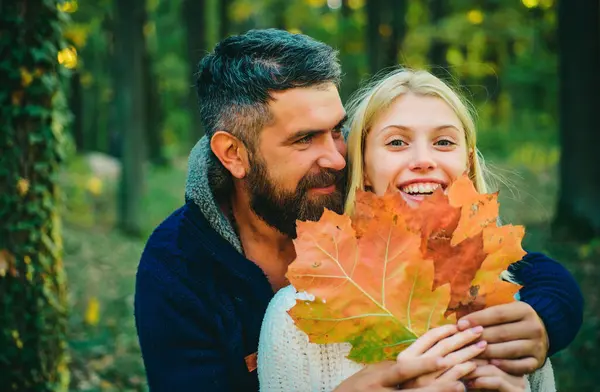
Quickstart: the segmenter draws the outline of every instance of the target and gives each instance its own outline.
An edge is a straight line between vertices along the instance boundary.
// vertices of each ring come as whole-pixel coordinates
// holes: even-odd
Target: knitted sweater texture
[[[293,286],[288,286],[277,293],[268,306],[260,333],[258,357],[258,374],[261,392],[290,392],[295,391],[302,392],[331,392],[343,381],[362,369],[363,365],[353,362],[346,358],[350,351],[352,345],[346,343],[326,344],[320,344],[310,343],[306,334],[297,328],[287,311],[294,306],[296,299],[307,300],[307,296],[303,293],[297,293]],[[556,392],[553,372],[549,359],[543,367],[527,377],[526,392]]]

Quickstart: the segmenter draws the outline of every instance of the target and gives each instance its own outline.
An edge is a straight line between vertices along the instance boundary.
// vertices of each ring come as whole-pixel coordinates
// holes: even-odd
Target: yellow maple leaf
[[[93,326],[97,325],[99,321],[100,307],[100,303],[96,297],[90,297],[87,306],[85,314],[85,322],[89,325]]]
[[[17,182],[17,191],[20,196],[25,196],[28,192],[30,188],[30,181],[24,178],[20,178]]]
[[[20,69],[21,79],[21,83],[23,87],[26,87],[30,85],[33,80],[33,76],[26,68],[22,67]]]

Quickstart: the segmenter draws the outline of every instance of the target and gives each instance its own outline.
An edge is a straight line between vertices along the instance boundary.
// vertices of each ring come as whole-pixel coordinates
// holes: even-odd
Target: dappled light
[[[196,87],[199,62],[224,38],[253,29],[277,28],[323,41],[337,51],[343,74],[339,94],[345,106],[371,76],[400,67],[427,70],[458,90],[476,113],[476,147],[468,157],[481,153],[490,172],[491,192],[499,191],[499,223],[525,226],[524,249],[544,253],[564,264],[580,284],[586,303],[584,324],[575,341],[551,358],[559,391],[598,391],[600,359],[600,206],[598,134],[600,51],[597,0],[559,4],[558,0],[482,1],[413,0],[409,1],[331,0],[59,0],[22,2],[0,1],[0,40],[2,44],[0,96],[0,297],[3,334],[0,338],[0,391],[147,391],[148,387],[134,317],[136,270],[148,238],[169,215],[185,204],[189,152],[205,134]],[[241,105],[222,115],[233,118],[247,107]],[[234,214],[224,206],[223,214]]]

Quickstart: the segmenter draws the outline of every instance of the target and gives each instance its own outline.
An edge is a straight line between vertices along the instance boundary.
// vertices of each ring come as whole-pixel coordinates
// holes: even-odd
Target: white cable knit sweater
[[[291,285],[280,290],[271,301],[266,312],[261,331],[258,352],[258,374],[261,392],[331,392],[344,380],[363,368],[363,365],[351,361],[346,358],[351,348],[350,344],[345,343],[325,345],[310,343],[306,334],[298,329],[287,312],[295,303],[296,298],[307,299],[305,294],[297,293]],[[556,392],[553,372],[549,359],[544,366],[531,375],[527,377],[528,383],[526,391],[537,392]]]

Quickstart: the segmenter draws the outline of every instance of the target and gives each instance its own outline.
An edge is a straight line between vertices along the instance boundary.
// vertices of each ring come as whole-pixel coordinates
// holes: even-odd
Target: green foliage
[[[99,176],[91,170],[85,158],[70,156],[62,170],[60,183],[63,190],[65,202],[61,204],[61,215],[65,217],[64,236],[65,268],[69,277],[69,305],[71,309],[68,327],[69,345],[71,356],[71,390],[84,391],[145,391],[145,376],[133,318],[133,299],[136,267],[145,242],[124,236],[111,228],[115,225],[116,209],[116,179]],[[148,191],[143,203],[145,217],[143,229],[146,237],[170,213],[182,204],[182,190],[185,184],[186,160],[176,160],[172,166],[167,168],[151,168],[148,173]]]
[[[598,383],[595,359],[581,363],[594,356],[591,348],[597,340],[599,307],[594,283],[599,277],[592,261],[595,251],[584,257],[570,245],[556,249],[549,238],[547,228],[556,203],[558,143],[556,0],[487,1],[461,0],[446,3],[446,12],[437,23],[432,23],[432,0],[408,0],[405,18],[406,32],[398,49],[399,66],[436,68],[429,50],[435,41],[444,45],[443,57],[449,65],[447,77],[458,82],[478,110],[479,146],[487,160],[501,164],[491,168],[516,183],[512,189],[502,188],[503,220],[528,224],[530,248],[550,252],[580,277],[588,306],[585,328],[571,348],[558,355],[555,368],[560,390],[593,390]],[[205,0],[205,13],[189,19],[202,25],[208,39],[191,43],[196,53],[188,54],[186,44],[186,21],[182,16],[183,0],[164,1],[146,0],[148,19],[144,32],[161,106],[160,135],[172,168],[150,168],[143,203],[144,216],[143,229],[147,234],[182,201],[186,161],[194,126],[193,110],[198,110],[188,102],[189,91],[194,88],[193,69],[200,57],[219,40],[222,23],[226,22],[230,34],[282,24],[288,31],[306,33],[339,49],[344,75],[341,94],[344,101],[368,76],[369,48],[380,42],[369,42],[366,33],[368,22],[366,0],[345,0],[346,9],[329,7],[337,1],[317,0],[229,0],[226,15],[221,15],[218,0]],[[71,159],[59,180],[65,202],[61,213],[67,221],[67,265],[71,276],[74,312],[71,318],[69,338],[74,359],[72,388],[79,390],[140,390],[143,377],[132,321],[133,272],[142,244],[109,232],[116,220],[116,182],[92,172],[81,155]],[[77,71],[81,77],[85,150],[115,153],[117,116],[114,109],[113,69],[115,65],[113,0],[80,1],[64,34],[69,43],[77,47]],[[49,117],[45,104],[37,102],[23,106],[11,105],[24,99],[20,92],[11,96],[6,88],[0,88],[2,119],[25,115],[41,119]],[[11,50],[10,56],[18,66],[31,61],[54,65],[58,43],[28,43],[28,50]],[[30,89],[55,89],[57,78],[28,67],[25,73],[2,59],[0,69],[3,78],[31,80]],[[391,27],[385,17],[376,29],[380,41],[388,40]],[[112,278],[117,283],[113,293],[107,296],[96,284]],[[27,136],[36,147],[44,144],[49,133],[35,132]],[[13,26],[23,23],[16,13],[3,12],[1,17]],[[95,325],[86,318],[94,308],[94,297],[99,303],[99,319]],[[56,173],[44,164],[35,166],[36,173]],[[47,185],[30,183],[30,189],[44,190]],[[29,203],[22,209],[35,212],[38,205]],[[108,248],[117,250],[112,258],[101,251]],[[34,224],[25,219],[18,227],[29,228]],[[377,3],[390,5],[395,2],[388,0]],[[106,234],[99,246],[95,240]],[[16,161],[0,169],[15,167]],[[524,172],[521,180],[514,171]]]
[[[0,37],[0,73],[2,77],[0,83],[0,206],[0,311],[0,388],[4,391],[57,391],[66,390],[69,380],[66,345],[66,293],[65,276],[62,264],[62,243],[60,233],[60,220],[57,213],[57,173],[65,152],[63,131],[69,119],[61,85],[67,73],[57,62],[59,50],[63,48],[61,24],[65,20],[54,1],[45,0],[32,2],[5,2],[0,5],[0,23],[5,27]]]
[[[143,247],[143,242],[124,237],[117,232],[103,229],[104,226],[84,227],[66,224],[64,228],[65,244],[65,265],[70,281],[70,298],[71,315],[69,321],[69,346],[72,359],[70,366],[71,374],[70,391],[119,391],[144,391],[146,382],[133,316],[133,298],[136,266]],[[102,251],[109,248],[110,252]]]

